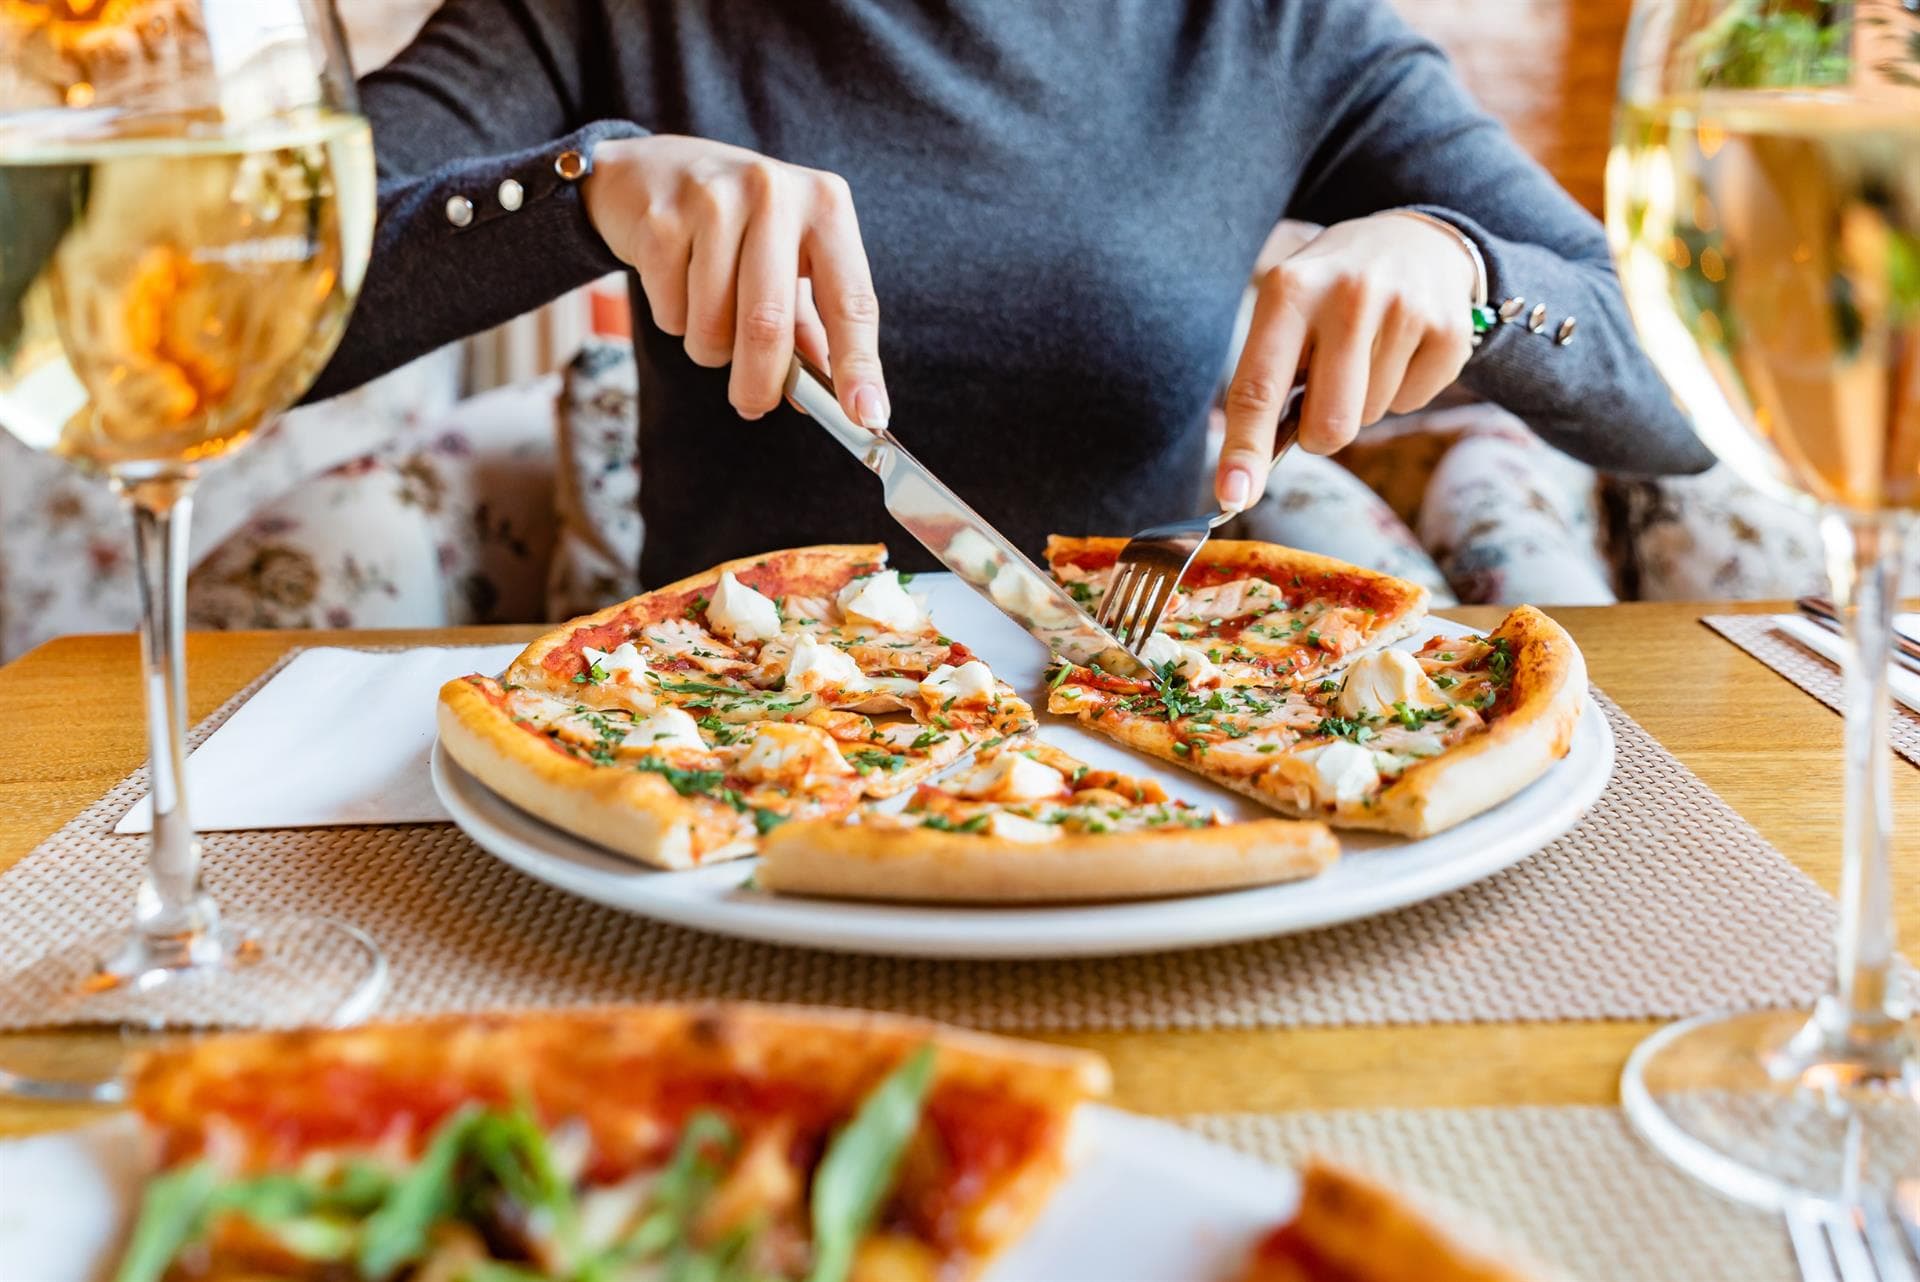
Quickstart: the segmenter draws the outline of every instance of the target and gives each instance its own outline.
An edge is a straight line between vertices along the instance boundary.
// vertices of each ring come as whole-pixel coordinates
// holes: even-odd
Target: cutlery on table
[[[1789,1238],[1803,1282],[1920,1282],[1920,1227],[1896,1198],[1891,1206],[1872,1199],[1849,1205],[1808,1198],[1791,1201],[1783,1211]]]
[[[793,406],[814,420],[882,480],[886,510],[939,561],[1056,654],[1081,665],[1099,664],[1104,670],[1130,676],[1148,675],[1146,667],[1056,582],[920,462],[888,430],[875,431],[856,424],[841,409],[828,376],[796,353],[789,369],[785,391]]]
[[[1800,614],[1824,630],[1837,635],[1843,634],[1844,626],[1840,612],[1830,599],[1816,596],[1798,598],[1795,603]],[[1892,659],[1896,664],[1920,673],[1920,642],[1896,630],[1893,637]]]

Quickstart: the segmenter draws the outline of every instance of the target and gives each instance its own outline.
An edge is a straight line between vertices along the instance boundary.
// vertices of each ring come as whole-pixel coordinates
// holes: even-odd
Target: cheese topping
[[[910,633],[925,628],[926,615],[902,587],[897,571],[888,570],[852,580],[837,594],[836,603],[848,619],[863,619],[895,632]]]
[[[721,575],[707,608],[707,620],[717,633],[737,642],[764,642],[780,634],[781,626],[778,610],[772,600],[752,587],[741,583],[731,570]]]
[[[623,746],[645,749],[690,748],[704,751],[707,747],[699,732],[696,722],[688,713],[677,708],[666,707],[642,719],[637,719],[627,732]]]
[[[1057,840],[1062,834],[1058,825],[1043,822],[1006,811],[994,811],[987,821],[987,832],[994,837],[1022,843],[1039,843]]]
[[[1017,752],[1003,752],[992,760],[975,767],[952,785],[954,792],[971,799],[1010,802],[1037,800],[1059,796],[1067,792],[1067,779],[1058,770]]]
[[[764,782],[777,781],[800,783],[816,776],[853,774],[853,768],[843,757],[831,736],[814,726],[790,723],[761,723],[756,725],[750,746],[737,768],[738,773],[749,780]]]
[[[1018,618],[1042,626],[1058,628],[1070,625],[1074,616],[1028,575],[1011,573],[997,573],[988,585],[989,595],[1004,610]]]
[[[920,692],[935,707],[945,706],[950,700],[955,705],[988,704],[998,696],[995,681],[988,666],[979,660],[970,660],[957,667],[945,663],[933,670],[919,685]]]
[[[582,646],[582,654],[591,669],[597,666],[608,680],[622,679],[631,684],[637,684],[646,674],[648,670],[645,659],[632,642],[628,640],[609,652],[598,650],[589,646]]]
[[[785,689],[815,692],[838,691],[861,692],[871,689],[871,684],[851,657],[838,648],[809,636],[795,636],[792,641],[791,655],[786,669]]]
[[[1154,633],[1141,648],[1140,657],[1156,669],[1172,662],[1174,674],[1184,678],[1190,688],[1199,688],[1220,682],[1221,673],[1204,651],[1191,645],[1179,642],[1163,633]]]
[[[1296,756],[1314,767],[1318,792],[1323,800],[1347,803],[1363,800],[1381,783],[1373,751],[1345,739],[1336,739],[1330,743],[1301,751]]]
[[[1339,715],[1349,718],[1369,717],[1383,719],[1397,715],[1396,703],[1411,709],[1445,710],[1451,706],[1414,657],[1396,650],[1386,650],[1362,657],[1353,663],[1334,702]]]
[[[1167,605],[1166,617],[1170,619],[1225,619],[1264,613],[1285,605],[1284,593],[1265,580],[1248,578],[1208,587],[1175,593]]]

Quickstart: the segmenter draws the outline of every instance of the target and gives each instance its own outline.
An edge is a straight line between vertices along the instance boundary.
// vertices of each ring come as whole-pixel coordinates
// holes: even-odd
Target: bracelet
[[[1474,308],[1484,308],[1488,302],[1489,285],[1487,268],[1483,254],[1473,239],[1455,225],[1440,217],[1416,209],[1402,208],[1390,212],[1420,220],[1450,235],[1462,248],[1471,260],[1475,275],[1474,287],[1471,301]]]

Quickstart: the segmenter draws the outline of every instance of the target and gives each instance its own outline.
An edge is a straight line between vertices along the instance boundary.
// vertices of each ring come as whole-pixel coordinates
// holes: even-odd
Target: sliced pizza
[[[1156,667],[1169,665],[1196,686],[1293,684],[1326,675],[1359,655],[1413,634],[1426,613],[1430,593],[1418,584],[1322,556],[1263,542],[1215,539],[1203,545],[1169,598],[1158,630],[1143,646],[1141,656]],[[1105,537],[1072,538],[1051,535],[1046,552],[1053,573],[1088,610],[1098,613],[1125,539]]]
[[[1288,815],[1421,838],[1452,826],[1513,796],[1566,754],[1588,692],[1583,658],[1564,629],[1535,608],[1519,607],[1486,637],[1434,637],[1417,651],[1375,650],[1350,663],[1343,673],[1298,684],[1254,687],[1204,673],[1188,675],[1170,667],[1153,680],[1136,680],[1066,665],[1055,670],[1048,710],[1075,717],[1099,733],[1247,794]]]
[[[988,903],[1091,901],[1178,895],[1274,883],[1317,875],[1338,859],[1338,845],[1323,823],[1276,819],[1229,824],[1215,811],[1171,800],[1157,782],[1090,768],[1057,747],[1017,739],[998,746],[957,774],[921,786],[903,813],[862,810],[841,821],[784,825],[765,841],[755,883],[765,890],[840,898]]]
[[[1108,1072],[1096,1056],[877,1014],[778,1007],[661,1005],[561,1014],[454,1017],[343,1030],[238,1035],[201,1039],[148,1057],[131,1077],[130,1098],[160,1157],[118,1276],[121,1282],[213,1282],[244,1278],[324,1280],[747,1279],[763,1282],[932,1282],[971,1278],[1031,1223],[1064,1172],[1070,1120],[1080,1102],[1105,1092]]]
[[[737,561],[563,625],[531,644],[501,678],[476,675],[449,682],[440,692],[440,740],[453,759],[501,796],[549,822],[655,866],[680,869],[753,853],[760,837],[783,821],[841,814],[863,799],[897,795],[982,743],[1031,730],[1033,710],[963,645],[940,634],[894,572],[884,568],[885,548],[872,546],[802,548]]]
[[[1300,1203],[1293,1217],[1259,1240],[1237,1282],[1527,1282],[1523,1274],[1504,1261],[1507,1251],[1481,1240],[1489,1235],[1477,1229],[1468,1233],[1443,1229],[1429,1214],[1380,1184],[1331,1164],[1314,1160],[1303,1170]]]

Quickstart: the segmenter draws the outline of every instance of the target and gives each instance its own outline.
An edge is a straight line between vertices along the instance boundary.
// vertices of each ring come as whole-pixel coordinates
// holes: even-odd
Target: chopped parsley
[[[704,595],[697,595],[694,599],[684,610],[684,617],[690,620],[695,619],[700,614],[706,610],[709,604],[709,599]]]
[[[595,661],[587,669],[573,677],[572,681],[577,684],[585,684],[590,682],[596,684],[603,683],[608,679],[608,675],[600,661]]]
[[[1331,679],[1327,679],[1320,682],[1318,687],[1319,693],[1336,693],[1340,688],[1340,683]]]
[[[697,724],[700,729],[708,733],[718,746],[730,746],[740,741],[746,732],[744,728],[723,721],[717,716],[711,714],[698,718]]]
[[[1328,717],[1322,719],[1316,728],[1316,733],[1344,739],[1359,744],[1378,737],[1378,731],[1367,723],[1368,719],[1364,717],[1348,718]]]
[[[878,770],[884,770],[890,773],[903,769],[907,763],[907,757],[872,749],[862,749],[851,754],[848,759],[857,773],[864,776]]]
[[[909,745],[910,750],[924,750],[943,742],[948,738],[947,734],[934,729],[923,730]]]
[[[943,815],[926,815],[922,822],[922,826],[938,831],[953,832],[978,833],[986,829],[990,821],[990,814],[981,813],[957,824]]]
[[[1497,687],[1503,687],[1511,682],[1514,659],[1509,641],[1505,638],[1495,638],[1491,641],[1492,649],[1486,660],[1487,669]]]
[[[1048,686],[1049,690],[1057,689],[1071,675],[1072,667],[1070,663],[1062,661],[1048,680]]]
[[[704,796],[718,800],[728,800],[719,793],[733,791],[725,788],[725,773],[719,770],[678,768],[656,757],[649,757],[635,764],[635,770],[661,775],[680,796]],[[738,793],[732,795],[737,800]]]
[[[1418,730],[1427,724],[1449,718],[1452,714],[1452,709],[1431,709],[1412,707],[1403,701],[1396,701],[1393,705],[1394,719],[1407,730]]]
[[[1070,596],[1078,603],[1084,605],[1091,605],[1095,599],[1095,594],[1091,585],[1085,582],[1073,582],[1066,585]]]
[[[1433,676],[1432,680],[1436,687],[1444,691],[1453,688],[1458,682],[1456,678],[1445,674]]]

